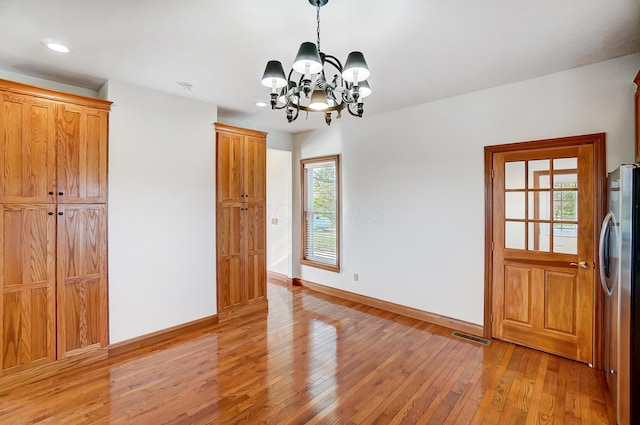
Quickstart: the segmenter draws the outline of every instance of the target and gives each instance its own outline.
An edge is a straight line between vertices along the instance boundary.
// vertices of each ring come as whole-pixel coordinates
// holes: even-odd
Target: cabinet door
[[[54,103],[49,101],[0,91],[0,203],[49,203],[54,201],[53,194],[55,187],[55,110]]]
[[[55,310],[56,306],[55,291],[55,207],[50,204],[5,204],[0,206],[0,295],[0,329],[2,337],[0,341],[0,376],[5,375],[55,360]]]
[[[266,227],[265,229],[266,215],[264,204],[251,204],[244,210],[243,222],[244,236],[246,243],[247,257],[247,263],[245,269],[247,274],[246,278],[247,298],[249,302],[266,297]]]
[[[217,266],[217,287],[218,313],[243,305],[245,297],[244,287],[244,263],[243,259],[244,251],[243,246],[242,223],[244,208],[241,204],[217,204],[217,255],[218,259]]]
[[[107,181],[108,117],[107,111],[67,104],[62,104],[58,106],[57,121],[57,182],[56,187],[57,199],[59,203],[106,203]]]
[[[244,172],[243,181],[245,198],[245,202],[266,202],[266,139],[262,137],[245,136],[244,149]]]
[[[58,209],[58,251],[57,295],[58,307],[58,358],[62,359],[71,352],[92,346],[103,347],[108,344],[107,331],[106,227],[106,206],[102,204],[59,204]]]
[[[243,136],[233,133],[217,132],[217,188],[218,194],[217,198],[218,202],[244,202],[243,180],[243,162],[242,158],[243,150]]]

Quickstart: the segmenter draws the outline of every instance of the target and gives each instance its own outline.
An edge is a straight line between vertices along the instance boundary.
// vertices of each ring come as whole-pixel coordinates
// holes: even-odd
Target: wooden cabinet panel
[[[245,141],[243,158],[244,162],[243,166],[244,176],[243,180],[244,184],[244,193],[245,197],[244,201],[253,203],[258,202],[262,203],[266,201],[266,141],[264,137],[260,138],[251,136],[247,136]]]
[[[51,101],[10,93],[0,92],[0,164],[2,164],[0,178],[0,203],[47,203],[52,201],[55,184],[55,104]]]
[[[217,215],[218,216],[217,223],[218,279],[219,285],[217,293],[219,308],[225,309],[242,305],[244,301],[243,281],[244,275],[242,268],[243,268],[242,223],[242,218],[244,211],[244,207],[240,204],[222,204],[218,206]]]
[[[0,209],[0,292],[2,296],[0,300],[0,328],[2,335],[0,342],[0,376],[20,371],[55,359],[55,310],[56,306],[55,289],[55,218],[53,205],[31,204],[3,204]]]
[[[243,159],[242,161],[244,137],[238,134],[219,132],[217,135],[217,180],[218,202],[244,202],[243,174]]]
[[[107,303],[106,256],[106,206],[102,204],[83,204],[62,205],[58,205],[58,243],[57,250],[58,262],[57,285],[58,315],[58,358],[63,358],[70,352],[96,344],[107,346]]]
[[[56,192],[60,203],[101,203],[106,201],[107,169],[107,134],[108,116],[106,111],[74,105],[60,104],[58,108],[57,119],[57,168],[58,172]]]
[[[245,209],[244,224],[246,242],[247,258],[246,270],[247,274],[247,301],[252,301],[257,299],[266,297],[266,224],[265,207],[262,203],[257,205],[250,205]]]

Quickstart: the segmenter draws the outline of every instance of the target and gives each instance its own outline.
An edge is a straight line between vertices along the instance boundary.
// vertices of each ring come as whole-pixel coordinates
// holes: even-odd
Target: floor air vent
[[[470,335],[456,331],[455,331],[450,335],[460,338],[464,339],[481,344],[487,346],[492,342],[486,339]]]

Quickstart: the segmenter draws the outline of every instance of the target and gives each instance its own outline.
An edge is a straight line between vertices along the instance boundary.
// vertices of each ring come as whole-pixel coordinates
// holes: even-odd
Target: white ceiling
[[[304,0],[0,0],[0,68],[12,71],[96,90],[107,80],[113,79],[216,104],[220,107],[219,115],[241,120],[256,128],[295,132],[326,126],[322,114],[301,115],[296,122],[288,124],[283,112],[256,108],[255,100],[268,100],[268,90],[259,84],[266,62],[271,59],[281,60],[287,72],[302,41],[316,41],[316,9]],[[321,10],[321,48],[344,62],[349,51],[363,51],[371,71],[370,83],[374,92],[365,102],[365,116],[539,76],[640,51],[640,0],[331,0]],[[47,37],[68,44],[72,52],[65,55],[46,50],[41,43]],[[179,80],[193,84],[193,91],[187,93],[178,84]],[[345,115],[344,120],[358,119]]]

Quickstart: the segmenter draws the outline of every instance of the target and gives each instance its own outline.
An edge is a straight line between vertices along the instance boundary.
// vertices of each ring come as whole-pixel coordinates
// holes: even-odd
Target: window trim
[[[301,204],[301,214],[300,219],[301,233],[300,248],[301,246],[300,261],[301,264],[326,270],[336,272],[340,272],[341,254],[341,180],[340,155],[329,155],[325,156],[303,159],[300,160]],[[322,263],[305,258],[305,251],[306,229],[305,222],[307,193],[305,183],[305,165],[322,162],[334,162],[336,170],[336,265]]]

